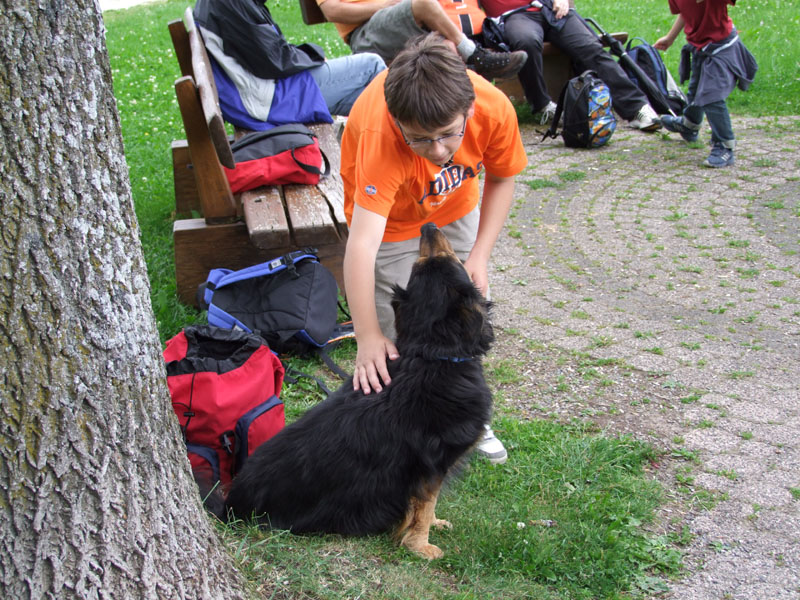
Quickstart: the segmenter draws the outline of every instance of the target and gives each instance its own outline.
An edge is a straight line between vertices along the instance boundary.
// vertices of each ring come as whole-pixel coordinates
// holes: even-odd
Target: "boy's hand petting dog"
[[[378,392],[382,391],[382,385],[388,385],[391,381],[387,366],[386,359],[394,360],[398,358],[399,354],[393,342],[381,334],[374,336],[363,338],[359,340],[355,367],[353,377],[353,388],[361,391],[365,394],[369,394],[373,391]]]

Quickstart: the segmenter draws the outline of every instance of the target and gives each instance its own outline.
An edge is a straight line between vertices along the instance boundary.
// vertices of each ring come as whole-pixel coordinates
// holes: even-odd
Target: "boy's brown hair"
[[[465,115],[475,100],[475,93],[464,63],[453,47],[438,33],[430,33],[411,40],[392,62],[384,84],[384,92],[389,112],[398,121],[405,124],[415,125],[428,130],[437,130],[450,124],[460,115]]]

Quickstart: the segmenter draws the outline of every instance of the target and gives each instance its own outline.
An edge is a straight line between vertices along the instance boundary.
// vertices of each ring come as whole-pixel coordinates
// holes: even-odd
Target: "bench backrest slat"
[[[327,21],[319,6],[315,0],[299,0],[302,17],[305,24],[310,25],[318,24],[327,22]]]
[[[182,20],[179,19],[168,22],[168,27],[182,76],[193,76],[191,61],[191,52],[188,35]]]
[[[191,53],[191,61],[194,80],[197,87],[211,138],[221,163],[228,168],[234,168],[235,164],[220,108],[218,102],[218,95],[209,58],[199,31],[194,21],[191,8],[187,8],[184,14],[184,25],[188,36]]]
[[[237,216],[237,205],[231,192],[229,184],[209,135],[206,119],[198,95],[196,86],[191,76],[184,76],[175,81],[176,94],[187,139],[195,180],[203,215],[208,223],[227,221]]]

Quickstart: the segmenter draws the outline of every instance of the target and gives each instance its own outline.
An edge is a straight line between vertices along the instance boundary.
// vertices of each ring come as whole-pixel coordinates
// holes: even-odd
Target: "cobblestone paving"
[[[522,127],[531,165],[519,179],[513,212],[494,254],[490,276],[497,324],[502,331],[492,361],[509,361],[523,374],[522,381],[502,388],[500,409],[524,416],[592,420],[612,433],[632,433],[667,451],[656,471],[671,497],[656,527],[685,532],[686,571],[665,597],[696,600],[781,600],[800,597],[800,117],[733,120],[739,144],[734,168],[714,170],[701,167],[709,147],[684,143],[677,134],[646,134],[620,126],[608,147],[591,151],[566,149],[560,139],[539,143],[540,135],[531,127]]]

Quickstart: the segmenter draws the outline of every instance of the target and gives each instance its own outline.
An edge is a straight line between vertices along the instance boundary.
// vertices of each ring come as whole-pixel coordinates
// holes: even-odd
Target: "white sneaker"
[[[488,459],[491,464],[503,464],[507,459],[507,452],[501,441],[497,438],[488,424],[487,424],[482,438],[479,442],[476,448],[477,452]]]
[[[660,117],[649,104],[644,104],[634,119],[630,122],[630,126],[633,128],[648,132],[655,131],[661,127]]]
[[[556,102],[550,101],[543,109],[533,114],[534,123],[540,125],[549,125],[552,121],[555,115],[557,107]]]

